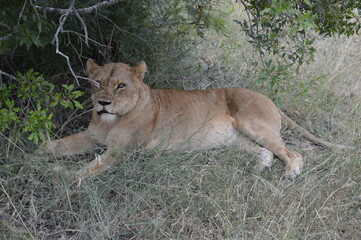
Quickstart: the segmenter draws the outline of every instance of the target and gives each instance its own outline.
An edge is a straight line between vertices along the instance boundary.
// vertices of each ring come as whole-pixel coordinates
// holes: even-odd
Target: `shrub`
[[[62,92],[55,92],[55,85],[44,79],[42,75],[31,69],[24,74],[17,72],[17,76],[11,83],[3,83],[0,87],[0,126],[1,132],[11,138],[16,137],[21,133],[25,134],[29,140],[35,143],[46,140],[46,134],[54,128],[53,117],[54,107],[59,104],[66,108],[73,110],[83,108],[82,104],[76,100],[84,93],[75,89],[73,84],[69,85],[62,84]]]

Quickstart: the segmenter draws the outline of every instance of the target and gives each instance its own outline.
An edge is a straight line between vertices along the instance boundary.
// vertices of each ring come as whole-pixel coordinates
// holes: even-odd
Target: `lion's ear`
[[[88,60],[86,64],[87,66],[87,70],[88,74],[91,74],[100,69],[100,66],[95,63],[92,59],[88,59]]]
[[[143,80],[145,76],[146,71],[147,73],[147,67],[145,62],[143,61],[142,61],[136,65],[133,69],[136,76],[139,80],[143,81]]]

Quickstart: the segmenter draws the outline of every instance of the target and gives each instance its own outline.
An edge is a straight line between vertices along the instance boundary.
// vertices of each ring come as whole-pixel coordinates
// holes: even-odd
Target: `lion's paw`
[[[58,175],[68,178],[73,175],[71,171],[67,170],[66,167],[63,166],[59,164],[50,164],[50,170],[56,174],[57,175]]]
[[[284,175],[284,177],[288,179],[293,181],[294,180],[300,175],[301,175],[302,169],[303,168],[297,167],[294,168],[290,170],[287,170]]]
[[[304,165],[302,156],[298,153],[294,152],[289,156],[292,156],[292,158],[290,158],[290,162],[288,163],[286,167],[285,178],[292,180],[295,180],[301,173]]]
[[[255,167],[257,172],[262,173],[267,173],[271,171],[272,166],[274,162],[273,153],[270,151],[264,148],[261,148],[262,150],[261,154],[260,152],[259,160],[256,166]]]
[[[48,141],[44,143],[43,143],[41,147],[36,150],[35,150],[34,154],[39,155],[44,155],[54,152],[55,147],[56,149],[57,143],[54,141]]]
[[[51,166],[51,170],[56,173],[58,174],[62,174],[62,175],[67,173],[67,171],[64,166],[58,164],[54,164]]]
[[[270,164],[258,163],[255,167],[256,172],[263,174],[268,173],[271,171],[272,165],[273,164]]]
[[[60,176],[70,182],[78,183],[80,185],[83,179],[82,175],[78,172],[80,171],[75,171],[67,170],[66,167],[63,166],[58,164],[52,164],[50,169],[56,174]]]

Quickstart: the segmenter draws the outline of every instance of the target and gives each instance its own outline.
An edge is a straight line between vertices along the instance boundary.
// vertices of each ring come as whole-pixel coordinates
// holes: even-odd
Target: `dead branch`
[[[10,38],[11,34],[11,32],[10,34],[11,29],[8,25],[1,23],[0,24],[0,28],[5,29],[6,32],[7,30],[8,34],[2,37],[0,37],[0,41],[2,40],[6,40]]]
[[[70,13],[74,8],[74,4],[75,0],[71,0],[73,1],[70,4],[70,6],[65,13],[60,16],[59,21],[59,25],[56,32],[54,36],[53,42],[55,42],[56,50],[56,54],[58,54],[62,56],[66,59],[68,67],[76,82],[78,86],[80,85],[78,80],[77,76],[73,70],[70,63],[69,57],[63,53],[59,50],[59,39],[58,37],[59,33],[63,31],[63,26],[67,19]]]
[[[76,15],[81,22],[83,26],[85,34],[85,41],[88,46],[88,36],[87,29],[85,23],[78,13],[76,12],[79,11],[74,8],[74,6],[75,0],[72,0],[68,9],[62,9],[65,10],[61,12],[63,12],[59,18],[59,25],[54,36],[53,41],[55,44],[56,50],[56,54],[58,54],[65,58],[67,62],[68,67],[78,86],[80,85],[78,79],[84,79],[94,83],[97,84],[93,79],[82,77],[76,74],[75,73],[71,65],[69,57],[60,50],[59,45],[59,35],[60,33],[64,33],[64,31],[63,27],[67,19],[70,14],[76,14]]]
[[[75,35],[80,39],[81,39],[81,41],[85,42],[85,39],[88,37],[78,32],[70,30],[63,30],[62,33],[74,34]],[[112,49],[112,47],[107,45],[105,45],[94,40],[95,39],[88,38],[88,42],[90,42],[94,44],[94,45],[98,45],[99,47]]]
[[[1,70],[0,71],[0,81],[1,79],[2,74],[3,75],[11,79],[12,80],[16,78],[16,77],[8,73],[4,72]]]
[[[125,33],[129,35],[135,36],[136,37],[142,41],[143,41],[153,52],[151,44],[150,46],[148,42],[148,41],[138,35],[127,31],[121,28],[113,21],[106,16],[101,14],[99,14],[100,16],[108,21],[113,24],[113,26],[121,32]]]
[[[75,12],[77,17],[81,23],[83,27],[84,31],[85,38],[84,41],[87,47],[89,47],[88,40],[88,34],[87,27],[83,19],[77,11]]]
[[[102,8],[105,8],[119,3],[120,2],[125,1],[123,0],[106,0],[102,2],[101,2],[89,7],[77,9],[74,8],[70,10],[69,9],[65,9],[48,7],[44,7],[36,5],[34,7],[42,11],[44,10],[48,13],[60,15],[68,14],[66,15],[81,14],[89,14],[93,13]]]

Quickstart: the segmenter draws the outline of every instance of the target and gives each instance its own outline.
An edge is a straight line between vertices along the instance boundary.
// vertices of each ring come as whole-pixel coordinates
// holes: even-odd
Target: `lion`
[[[102,66],[97,65],[91,58],[87,62],[88,75],[91,80],[91,97],[93,106],[91,122],[86,130],[64,138],[47,142],[38,153],[45,154],[53,153],[56,157],[81,153],[90,150],[98,145],[104,145],[108,148],[103,154],[97,155],[93,161],[77,171],[69,171],[62,167],[55,167],[54,170],[62,172],[71,178],[80,181],[112,167],[121,161],[116,152],[130,151],[140,147],[147,149],[157,148],[166,151],[206,150],[222,146],[236,146],[258,157],[257,169],[262,172],[270,170],[274,162],[274,155],[283,160],[286,166],[284,177],[293,180],[300,175],[304,164],[302,155],[286,146],[280,132],[282,119],[287,125],[312,141],[326,147],[332,147],[339,146],[316,137],[301,127],[279,110],[269,98],[251,90],[240,88],[226,88],[202,90],[151,89],[143,80],[148,69],[144,60],[134,67],[124,63],[109,63]]]

